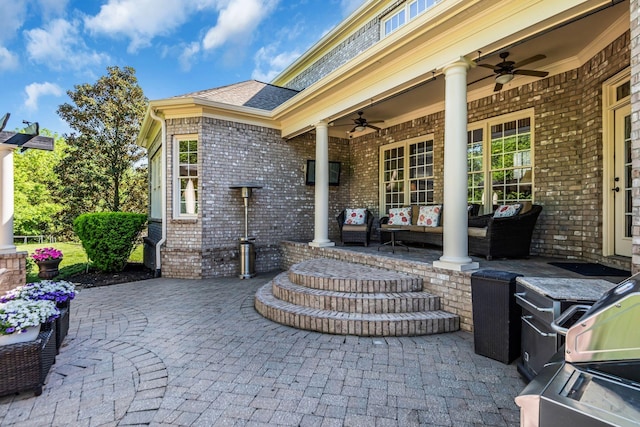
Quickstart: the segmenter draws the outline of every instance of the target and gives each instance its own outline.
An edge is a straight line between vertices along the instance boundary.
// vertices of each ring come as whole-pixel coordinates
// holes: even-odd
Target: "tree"
[[[148,101],[139,85],[133,67],[107,67],[108,74],[99,78],[96,83],[77,85],[67,93],[72,101],[59,106],[57,112],[74,131],[66,136],[68,147],[66,155],[56,168],[61,183],[57,196],[64,207],[61,213],[61,220],[70,227],[76,217],[83,213],[99,211],[121,211],[124,206],[132,212],[146,213],[146,174],[141,178],[140,166],[145,164],[145,151],[135,143]],[[142,186],[145,197],[130,197],[133,186]]]
[[[14,214],[14,235],[45,235],[56,234],[56,228],[52,219],[56,215],[61,211],[62,206],[54,202],[52,190],[60,185],[58,177],[54,172],[55,166],[59,163],[66,146],[64,139],[57,134],[53,134],[45,128],[39,134],[54,137],[54,151],[45,151],[33,149],[22,152],[16,150],[14,154],[14,201],[15,205]]]

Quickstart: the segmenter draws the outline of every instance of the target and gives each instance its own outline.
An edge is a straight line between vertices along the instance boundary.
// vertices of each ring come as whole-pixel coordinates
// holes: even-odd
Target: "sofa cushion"
[[[417,226],[434,227],[438,227],[440,223],[440,218],[442,209],[442,205],[432,205],[428,206],[420,206],[419,210],[419,214],[417,222]]]
[[[393,208],[389,210],[389,218],[388,225],[392,225],[396,226],[401,225],[411,225],[411,207],[405,207],[403,208]]]
[[[356,209],[347,208],[345,211],[345,218],[344,225],[361,225],[365,223],[366,209],[362,208],[354,208]]]
[[[515,204],[501,205],[495,210],[493,217],[496,218],[504,218],[513,216],[517,215],[520,211],[523,206],[519,203],[513,203]]]
[[[368,230],[367,229],[367,225],[365,224],[354,225],[350,224],[344,224],[342,228],[343,233],[344,232],[355,231],[359,232]]]
[[[486,227],[469,227],[468,230],[468,236],[483,238],[485,238],[487,233],[488,228]]]

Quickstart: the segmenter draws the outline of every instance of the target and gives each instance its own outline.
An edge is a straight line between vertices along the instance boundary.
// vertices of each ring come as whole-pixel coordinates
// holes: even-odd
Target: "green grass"
[[[60,274],[56,279],[64,279],[86,270],[88,266],[88,259],[85,252],[80,243],[66,242],[52,243],[17,244],[18,251],[27,251],[30,255],[34,253],[35,249],[47,247],[53,247],[63,252],[63,259],[59,266]],[[143,245],[137,245],[129,258],[129,262],[143,262]],[[38,269],[34,263],[31,273],[27,274],[27,283],[39,281],[42,280],[37,277]]]

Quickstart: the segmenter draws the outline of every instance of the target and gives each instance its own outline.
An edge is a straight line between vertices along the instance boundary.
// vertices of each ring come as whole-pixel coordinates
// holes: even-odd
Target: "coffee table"
[[[405,247],[409,252],[409,247],[405,245],[400,241],[400,242],[396,241],[396,233],[403,230],[402,228],[385,228],[380,232],[389,232],[391,235],[391,240],[387,242],[382,243],[378,248],[378,252],[381,247],[388,245],[390,245],[392,249],[392,253],[395,253],[395,249],[396,245]]]

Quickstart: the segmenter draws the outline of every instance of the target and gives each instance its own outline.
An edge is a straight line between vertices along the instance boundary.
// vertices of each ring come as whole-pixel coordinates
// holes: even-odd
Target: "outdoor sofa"
[[[513,216],[499,217],[494,213],[478,216],[470,215],[468,221],[468,249],[470,254],[483,256],[488,260],[495,258],[520,258],[529,256],[532,236],[537,219],[542,210],[542,206],[528,203],[521,203]],[[419,243],[439,246],[443,246],[442,205],[433,205],[440,208],[437,222],[428,226],[418,224],[420,213],[420,207],[413,204],[410,208],[411,215],[406,225],[389,224],[390,217],[386,216],[380,219],[380,240],[381,244],[391,240],[390,232],[384,230],[390,228],[396,229],[395,239],[404,243]],[[515,206],[515,204],[503,206]],[[497,212],[502,208],[498,207]]]

